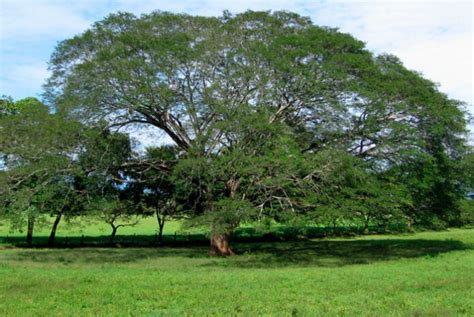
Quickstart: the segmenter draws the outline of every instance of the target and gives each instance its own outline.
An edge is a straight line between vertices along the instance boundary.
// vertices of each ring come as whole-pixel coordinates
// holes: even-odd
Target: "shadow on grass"
[[[279,242],[239,243],[235,244],[234,249],[238,255],[224,259],[207,257],[207,246],[197,245],[190,247],[134,248],[88,248],[28,250],[17,249],[13,252],[2,255],[5,260],[71,264],[78,263],[104,264],[109,263],[127,263],[171,257],[182,258],[198,258],[204,261],[198,264],[203,267],[273,268],[290,266],[309,267],[337,267],[355,264],[368,264],[380,261],[420,257],[434,257],[440,254],[458,250],[474,249],[471,245],[466,245],[460,241],[452,240],[393,239],[372,239],[370,240],[334,240]],[[178,263],[186,259],[176,259]],[[188,265],[197,265],[194,262]]]
[[[326,227],[300,226],[302,227],[284,226],[273,228],[271,232],[263,233],[252,227],[244,227],[235,229],[231,238],[233,243],[250,243],[271,242],[292,241],[304,239],[334,237],[352,237],[363,234],[367,234],[406,233],[406,224],[394,224],[384,227],[371,225],[366,229],[361,227],[353,226],[344,227],[344,226],[334,228]],[[209,245],[209,237],[201,233],[176,233],[172,234],[164,234],[162,242],[158,243],[158,235],[119,235],[115,237],[114,243],[110,243],[110,236],[57,236],[54,244],[54,248],[112,247],[118,246],[125,247],[144,247],[169,246],[173,247]],[[27,245],[25,241],[25,237],[19,236],[0,236],[0,244],[12,245],[16,247],[37,248],[43,248],[48,247],[48,236],[33,236],[33,245]]]
[[[278,244],[259,244],[249,247],[242,244],[237,251],[243,255],[240,260],[236,258],[234,265],[241,267],[279,267],[291,265],[302,266],[335,267],[356,264],[368,264],[380,261],[395,260],[407,258],[426,257],[434,257],[440,254],[460,250],[471,250],[472,246],[456,240],[434,240],[412,239],[373,239],[369,240],[334,240],[312,241],[290,242]]]

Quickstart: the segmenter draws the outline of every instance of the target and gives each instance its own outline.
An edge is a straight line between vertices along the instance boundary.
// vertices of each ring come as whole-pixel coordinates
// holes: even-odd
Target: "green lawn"
[[[238,255],[228,258],[211,258],[206,255],[207,247],[181,248],[87,248],[65,249],[26,249],[4,246],[0,251],[0,316],[127,316],[180,316],[231,315],[252,316],[259,315],[298,316],[474,316],[474,230],[453,229],[445,232],[426,232],[413,235],[378,235],[349,239],[331,239],[294,242],[235,244]]]
[[[58,237],[65,236],[79,236],[83,234],[91,236],[109,235],[112,230],[110,226],[103,222],[87,220],[82,220],[82,218],[76,218],[71,224],[63,220],[59,226],[57,234]],[[120,235],[131,235],[135,234],[140,235],[152,235],[156,233],[158,228],[158,224],[155,217],[149,217],[145,218],[142,218],[136,226],[130,227],[123,227],[119,228],[118,233]],[[47,236],[50,232],[54,218],[50,218],[39,224],[35,229],[35,236]],[[11,232],[8,222],[4,221],[4,223],[0,222],[0,236],[6,236],[8,235],[14,237],[25,236],[25,233],[21,233],[17,231]],[[165,234],[172,234],[177,231],[180,232],[180,224],[176,221],[166,222],[165,229]]]

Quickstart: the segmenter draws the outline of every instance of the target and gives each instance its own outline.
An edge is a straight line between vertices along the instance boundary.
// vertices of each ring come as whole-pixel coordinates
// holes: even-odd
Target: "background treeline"
[[[14,229],[27,229],[27,241],[31,242],[34,226],[50,216],[55,217],[49,243],[54,243],[55,231],[62,218],[95,217],[111,225],[112,240],[120,227],[134,225],[140,217],[156,215],[159,237],[168,219],[182,219],[185,225],[203,227],[211,236],[211,254],[232,255],[228,237],[243,223],[263,227],[275,223],[294,225],[359,226],[368,230],[371,225],[389,226],[394,224],[419,225],[434,228],[465,225],[474,221],[472,200],[467,199],[473,188],[474,154],[467,142],[467,113],[462,102],[450,99],[419,74],[406,69],[396,57],[389,55],[375,56],[364,48],[363,43],[334,29],[315,26],[309,19],[289,12],[249,12],[233,16],[226,12],[220,17],[204,17],[155,12],[137,17],[127,13],[113,14],[83,33],[58,45],[50,61],[51,76],[45,86],[44,104],[32,97],[15,102],[7,97],[2,98],[0,118],[1,187],[2,219],[7,219]],[[120,132],[122,127],[135,128],[141,125],[158,129],[173,142],[138,152],[128,134]]]

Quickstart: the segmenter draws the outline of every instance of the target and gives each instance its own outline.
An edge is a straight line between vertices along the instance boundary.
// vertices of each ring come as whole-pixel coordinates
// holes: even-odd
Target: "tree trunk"
[[[240,183],[240,180],[236,179],[233,175],[226,183],[226,187],[228,192],[228,196],[231,198],[235,198],[235,196],[239,187]]]
[[[165,221],[165,216],[160,216],[159,212],[157,211],[156,210],[156,215],[158,222],[159,226],[158,241],[161,244],[163,240],[163,232]]]
[[[163,242],[163,236],[164,220],[163,223],[159,225],[159,231],[158,240],[160,244]]]
[[[364,226],[364,234],[369,234],[369,224],[370,218],[367,216],[366,215]]]
[[[407,231],[411,233],[414,232],[413,226],[414,222],[413,218],[411,217],[409,217],[407,225]]]
[[[31,246],[32,245],[33,233],[35,221],[35,217],[33,216],[28,216],[27,230],[26,243]]]
[[[223,233],[219,233],[211,232],[210,245],[209,256],[230,256],[235,254],[231,249],[229,243],[229,238],[232,232],[233,227],[234,228],[239,224],[234,223],[232,224],[225,224],[231,226],[232,229],[227,230],[227,232]],[[235,198],[240,184],[240,180],[233,176],[226,182],[226,186],[228,197]]]
[[[112,227],[112,233],[110,239],[110,243],[113,243],[115,239],[116,234],[118,227],[111,225]]]
[[[229,244],[230,230],[228,233],[220,234],[211,234],[210,245],[209,255],[212,256],[229,256],[234,255],[234,253],[231,249]]]
[[[53,225],[48,241],[48,245],[50,246],[54,245],[55,238],[57,229],[60,221],[63,214],[61,211],[60,213],[58,213],[54,222]]]

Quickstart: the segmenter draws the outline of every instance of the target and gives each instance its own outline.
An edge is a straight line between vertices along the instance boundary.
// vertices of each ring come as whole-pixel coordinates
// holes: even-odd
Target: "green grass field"
[[[79,236],[83,234],[91,236],[109,235],[112,231],[110,226],[103,222],[82,220],[79,218],[70,223],[63,220],[59,226],[57,234],[58,237],[65,236]],[[138,224],[132,227],[121,227],[118,231],[118,235],[130,235],[134,234],[141,235],[151,235],[155,234],[158,228],[156,217],[148,217],[146,218],[141,218]],[[49,235],[54,218],[50,218],[39,224],[35,229],[35,236],[45,236]],[[21,233],[17,231],[11,233],[8,221],[3,223],[0,222],[0,236],[6,236],[8,235],[14,237],[25,236],[25,233]],[[180,223],[176,221],[166,222],[165,229],[165,234],[172,234],[177,231],[180,232]]]
[[[285,316],[474,316],[474,230],[452,229],[444,232],[426,232],[408,235],[376,235],[347,239],[323,239],[292,242],[235,244],[234,248],[238,255],[228,258],[209,258],[206,246],[188,247],[36,249],[19,248],[6,245],[0,246],[0,316],[205,316],[209,315],[238,316],[272,315]],[[149,228],[129,228],[152,234],[153,225],[150,221]],[[177,228],[175,224],[168,227],[169,232]],[[96,234],[109,234],[94,228]]]

